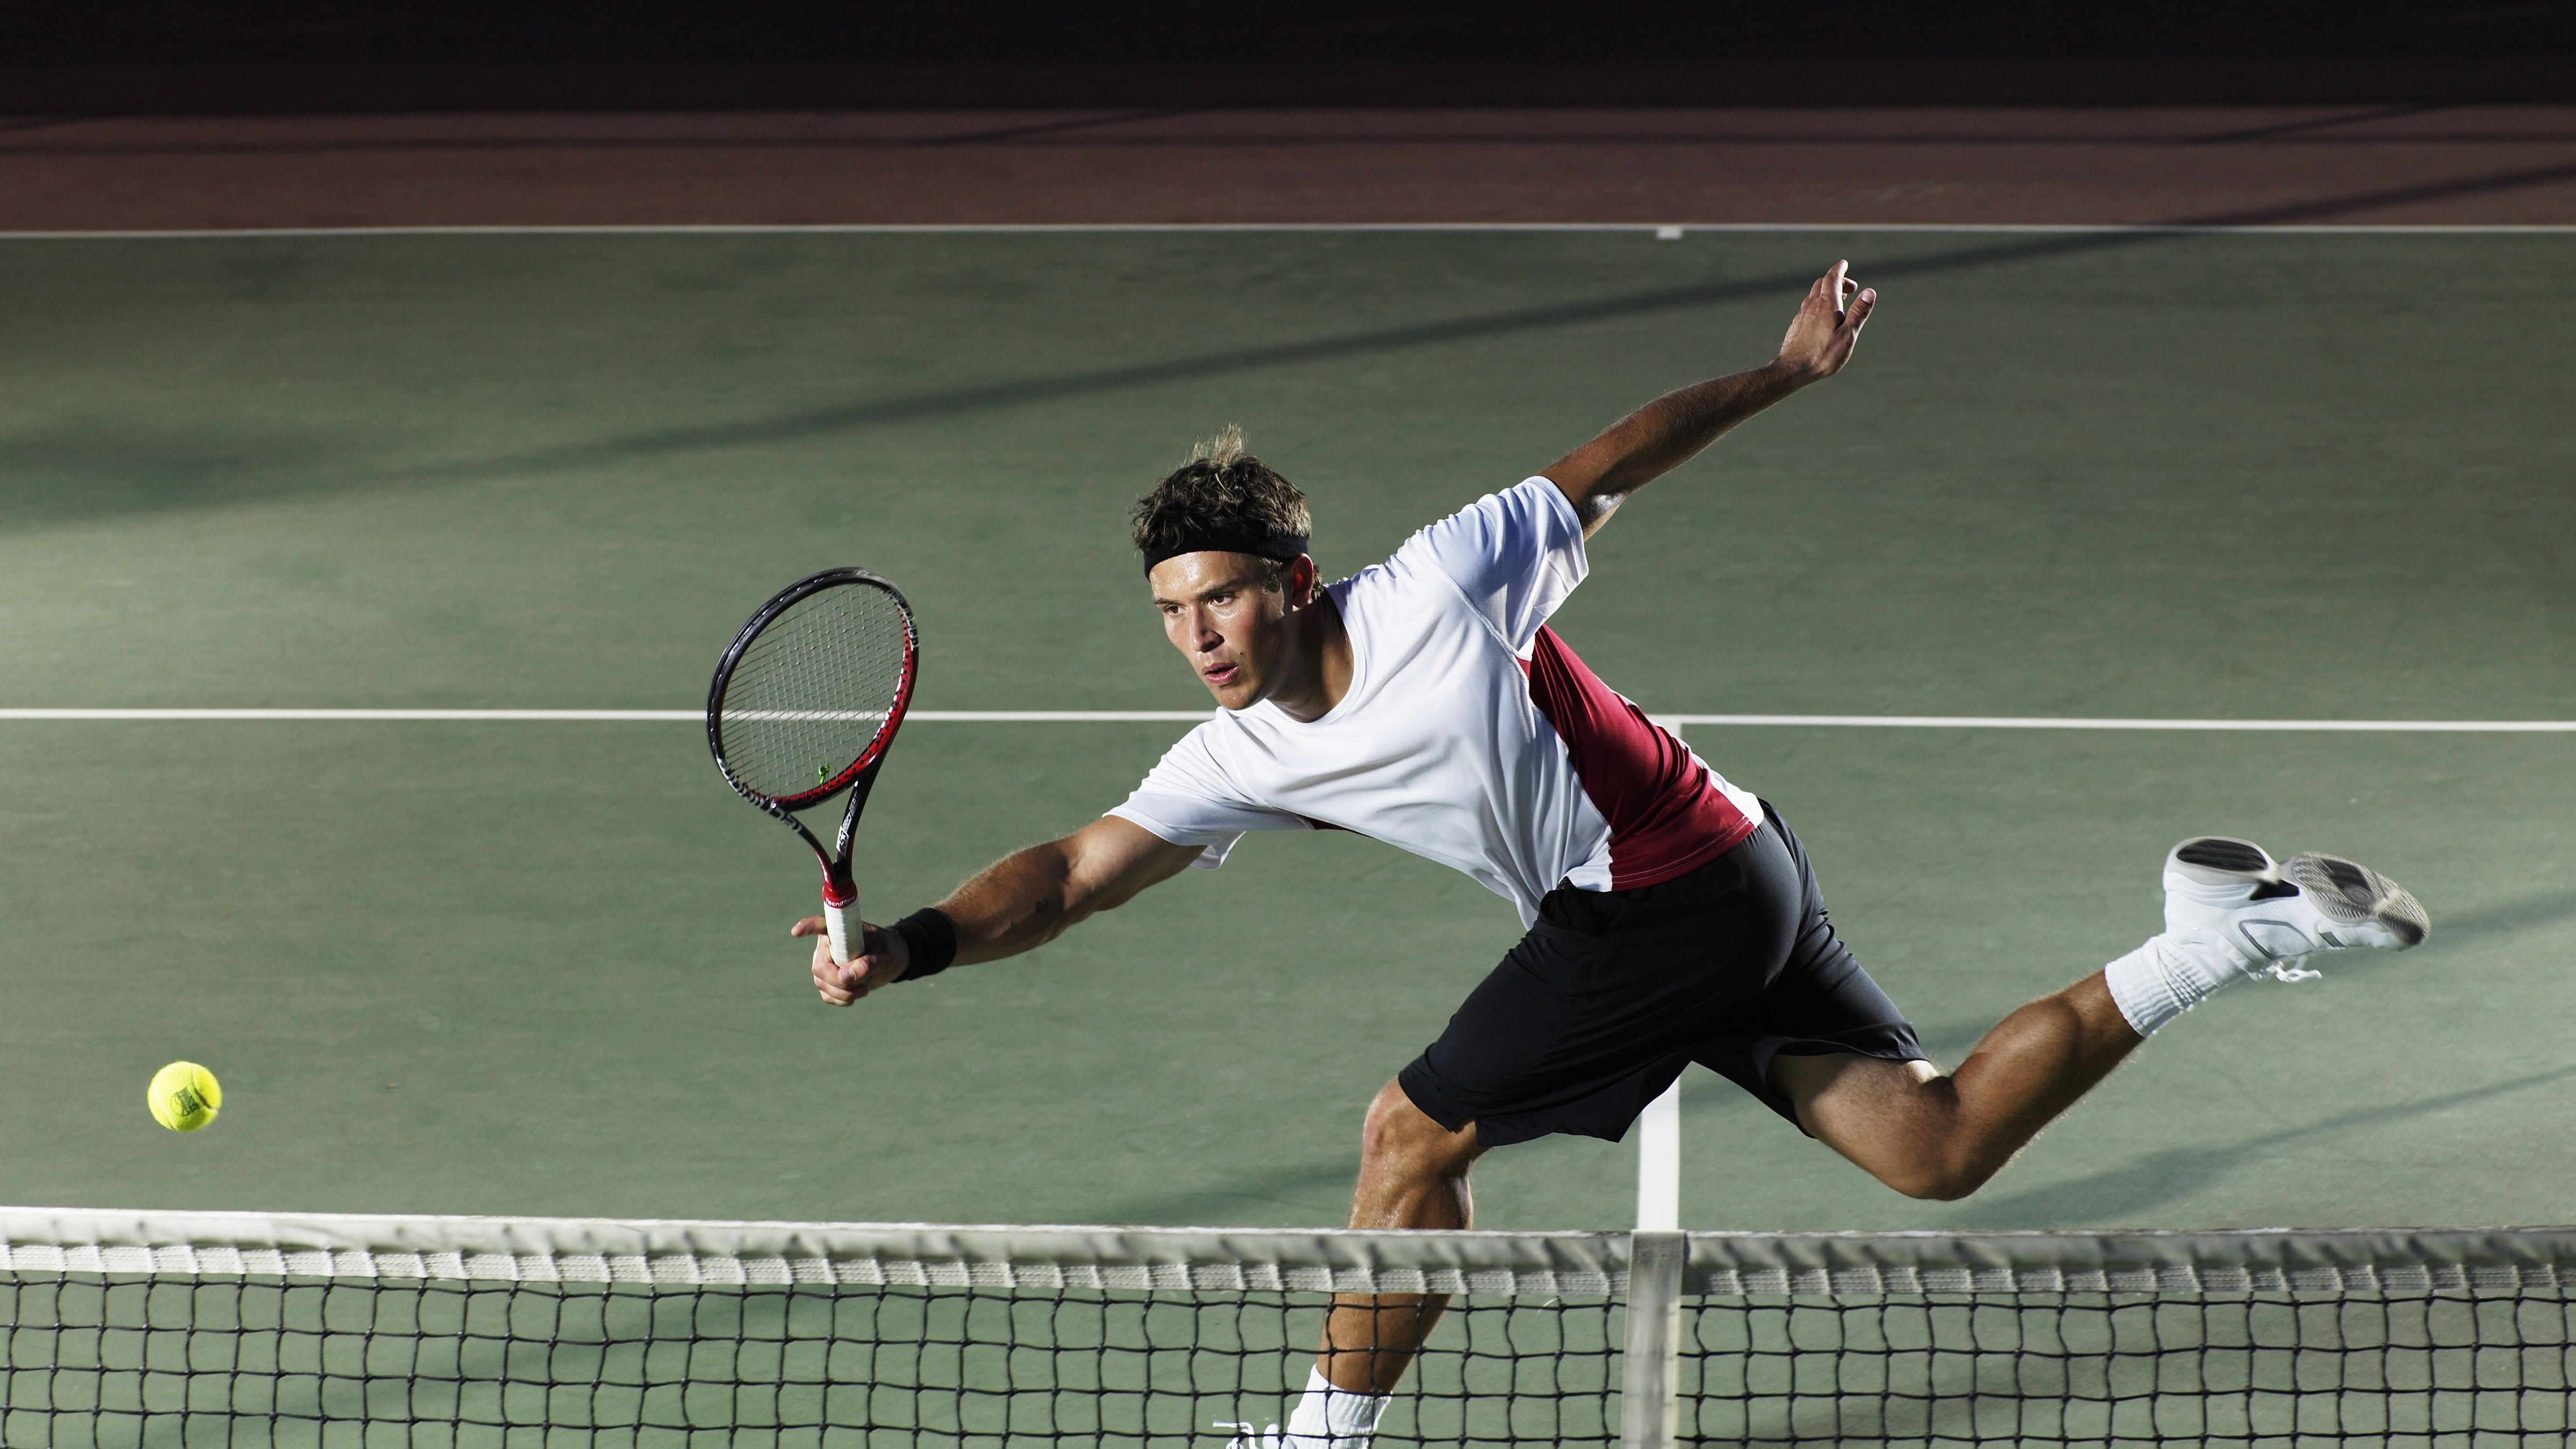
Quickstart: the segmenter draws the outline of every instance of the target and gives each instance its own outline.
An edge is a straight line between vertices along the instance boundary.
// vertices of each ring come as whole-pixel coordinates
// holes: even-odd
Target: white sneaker
[[[2429,916],[2410,893],[2376,872],[2345,859],[2309,851],[2279,863],[2253,842],[2223,837],[2198,837],[2180,842],[2168,855],[2163,874],[2166,930],[2175,936],[2213,934],[2245,973],[2297,980],[2319,974],[2299,969],[2304,958],[2324,951],[2355,948],[2402,950],[2420,944],[2429,933]]]

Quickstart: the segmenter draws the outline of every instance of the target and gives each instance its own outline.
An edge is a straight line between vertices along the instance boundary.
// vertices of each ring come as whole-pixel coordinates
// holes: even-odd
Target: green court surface
[[[1380,558],[1417,525],[1535,470],[1647,395],[1765,357],[1807,279],[1842,254],[1885,296],[1854,367],[1640,496],[1603,534],[1560,631],[1608,681],[1659,712],[2490,720],[2576,718],[2576,351],[2564,236],[1699,232],[1669,243],[1627,231],[336,236],[0,242],[11,319],[0,462],[0,707],[690,708],[740,618],[788,578],[844,561],[889,573],[921,612],[927,710],[1193,709],[1205,703],[1145,608],[1122,511],[1197,435],[1230,421],[1313,498],[1327,572]],[[916,1220],[1333,1224],[1344,1208],[1362,1107],[1517,934],[1512,910],[1461,876],[1349,836],[1264,837],[1033,954],[828,1011],[782,930],[813,905],[811,860],[722,787],[689,723],[0,721],[2,1200],[98,1206]],[[1693,727],[1691,743],[1801,829],[1847,938],[1949,1062],[1997,1015],[2124,952],[2157,927],[2156,862],[2177,837],[2213,831],[2356,855],[2416,889],[2437,922],[2424,950],[2233,992],[2171,1027],[1979,1197],[1943,1206],[1894,1196],[1705,1072],[1685,1079],[1684,1226],[1699,1229],[2566,1222],[2576,1093],[2576,736]],[[910,909],[1009,847],[1074,827],[1121,797],[1182,724],[921,722],[901,739],[868,816],[860,880],[878,914]],[[1633,1147],[1552,1138],[1479,1167],[1482,1226],[1623,1227]],[[151,1123],[143,1083],[179,1056],[222,1075],[223,1119],[186,1138]]]

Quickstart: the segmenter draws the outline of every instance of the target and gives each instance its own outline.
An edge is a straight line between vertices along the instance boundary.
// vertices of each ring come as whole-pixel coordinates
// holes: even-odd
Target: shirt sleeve
[[[1142,827],[1170,844],[1204,846],[1193,866],[1201,869],[1218,869],[1242,834],[1254,831],[1312,829],[1311,822],[1294,813],[1272,809],[1246,799],[1231,784],[1207,736],[1224,725],[1214,720],[1197,727],[1168,751],[1124,803],[1106,812]]]
[[[1582,530],[1571,504],[1550,478],[1535,476],[1506,491],[1484,497],[1471,506],[1418,532],[1395,556],[1398,563],[1437,571],[1455,582],[1468,602],[1515,652],[1525,652],[1541,627],[1589,571]]]

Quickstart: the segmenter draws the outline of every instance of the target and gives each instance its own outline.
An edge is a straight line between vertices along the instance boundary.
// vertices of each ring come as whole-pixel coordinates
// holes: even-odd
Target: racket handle
[[[835,964],[847,966],[862,951],[864,944],[864,929],[855,892],[851,891],[843,900],[836,902],[827,894],[823,903],[823,913],[826,920],[832,956]]]

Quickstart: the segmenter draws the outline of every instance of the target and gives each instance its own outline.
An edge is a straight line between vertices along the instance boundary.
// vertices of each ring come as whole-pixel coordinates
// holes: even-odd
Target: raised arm
[[[1699,383],[1652,401],[1544,471],[1571,502],[1589,538],[1629,494],[1689,459],[1744,420],[1802,387],[1838,372],[1850,358],[1859,332],[1874,306],[1875,294],[1847,278],[1848,261],[1840,261],[1813,285],[1789,327],[1778,356],[1763,367]]]
[[[1172,845],[1122,817],[1103,817],[1068,837],[1020,850],[972,877],[937,907],[956,926],[956,965],[995,960],[1036,948],[1096,911],[1117,907],[1145,888],[1186,869],[1201,847]],[[832,962],[821,916],[799,921],[790,934],[817,937],[811,974],[823,1000],[842,1007],[903,978],[911,962],[903,937],[872,924],[865,929],[865,952],[845,966]]]

